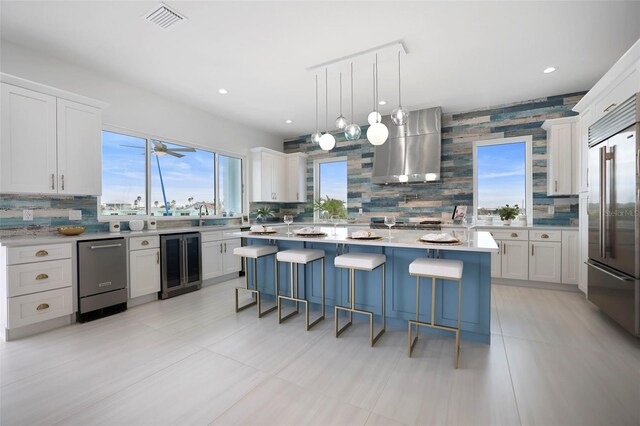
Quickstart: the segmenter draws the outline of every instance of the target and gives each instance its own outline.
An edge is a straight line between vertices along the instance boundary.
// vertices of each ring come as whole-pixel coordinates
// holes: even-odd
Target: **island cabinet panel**
[[[330,243],[277,240],[279,251],[295,248],[321,249],[325,251],[325,299],[328,315],[336,304],[349,306],[349,270],[334,267],[334,258],[344,252],[382,253],[386,255],[386,320],[406,324],[406,320],[415,319],[416,293],[416,277],[409,275],[409,264],[415,260],[426,256],[426,250],[418,248],[401,248],[378,245],[338,245]],[[463,260],[464,264],[462,300],[462,338],[490,343],[491,269],[491,252],[441,250],[439,258]],[[380,267],[372,272],[356,271],[356,308],[373,311],[376,316],[376,323],[380,320],[382,293],[382,271]],[[452,326],[457,325],[458,289],[457,281],[437,280],[435,320],[437,324]],[[305,274],[303,265],[299,265],[299,295],[304,296],[306,290],[314,311],[318,311],[321,298],[321,261],[307,265]],[[274,294],[274,258],[270,256],[258,259],[258,287],[267,297]],[[422,278],[420,297],[421,320],[429,322],[431,306],[431,279]],[[290,295],[290,265],[280,262],[279,269],[280,295]],[[248,245],[268,245],[268,240],[248,238]],[[248,267],[249,279],[252,284],[253,264],[250,260]],[[285,302],[288,310],[292,305]]]

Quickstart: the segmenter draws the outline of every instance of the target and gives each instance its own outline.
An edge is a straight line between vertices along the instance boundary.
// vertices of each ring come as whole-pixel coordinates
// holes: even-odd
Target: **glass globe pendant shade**
[[[402,106],[398,106],[400,107],[394,109],[391,114],[391,119],[393,123],[397,126],[401,126],[407,123],[410,114],[408,110],[403,108]]]
[[[388,128],[384,124],[380,123],[375,123],[369,127],[367,131],[367,138],[372,145],[376,146],[384,144],[388,138],[389,134]]]
[[[361,130],[360,126],[354,123],[351,124],[345,127],[344,131],[345,135],[345,138],[350,141],[354,141],[360,139],[361,134]]]
[[[320,139],[319,144],[321,148],[322,149],[326,151],[332,150],[335,147],[336,141],[333,135],[327,132],[327,133],[323,134]]]
[[[317,132],[312,133],[310,137],[311,141],[314,145],[318,145],[320,141],[322,135],[320,132],[316,131]]]
[[[335,124],[336,128],[340,130],[344,130],[348,123],[346,118],[342,115],[341,115],[336,119]]]
[[[370,125],[375,125],[373,124],[377,123],[381,122],[381,115],[376,111],[372,111],[368,116],[367,120]]]

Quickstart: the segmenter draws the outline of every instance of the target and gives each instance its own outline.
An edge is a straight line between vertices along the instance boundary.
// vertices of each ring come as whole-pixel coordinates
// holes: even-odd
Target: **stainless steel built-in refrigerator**
[[[638,213],[640,200],[640,92],[618,106],[611,112],[589,127],[589,154],[588,255],[588,299],[635,336],[640,337],[640,217]]]

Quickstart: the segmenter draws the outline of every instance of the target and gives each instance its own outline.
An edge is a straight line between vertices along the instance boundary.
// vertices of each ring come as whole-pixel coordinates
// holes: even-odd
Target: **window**
[[[243,181],[242,158],[220,154],[210,151],[138,135],[131,135],[105,130],[103,134],[103,192],[99,200],[99,208],[100,216],[120,215],[125,216],[143,215],[180,217],[197,216],[201,205],[205,205],[209,215],[243,214]]]
[[[103,131],[102,156],[103,160],[102,183],[103,189],[99,209],[100,215],[106,216],[113,215],[146,215],[146,139],[112,132]]]
[[[498,208],[507,204],[512,206],[517,204],[531,221],[532,188],[531,155],[531,136],[474,142],[473,154],[474,160],[474,209],[476,216],[485,215],[497,215]]]
[[[323,208],[315,209],[314,217],[317,219],[327,219],[321,215],[328,216],[336,215],[347,218],[347,157],[340,157],[331,159],[319,160],[314,161],[314,199],[323,203],[330,202],[327,204],[323,204]]]
[[[153,216],[198,216],[200,205],[204,203],[212,214],[214,210],[215,188],[214,153],[183,146],[155,140],[151,140],[151,198],[153,205],[150,210]]]

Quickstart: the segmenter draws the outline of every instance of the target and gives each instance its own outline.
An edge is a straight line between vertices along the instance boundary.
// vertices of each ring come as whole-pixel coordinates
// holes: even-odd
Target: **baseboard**
[[[5,333],[3,335],[5,341],[9,341],[14,340],[48,331],[64,326],[69,325],[75,321],[74,316],[76,314],[72,314],[28,325],[14,329],[5,329]]]
[[[536,288],[552,290],[583,293],[579,289],[577,284],[567,284],[555,283],[543,282],[527,280],[517,280],[498,278],[491,278],[492,284],[505,285],[509,286],[524,287]]]
[[[158,293],[156,292],[157,293],[153,293],[146,295],[141,296],[131,299],[130,298],[127,302],[127,307],[129,308],[137,306],[143,304],[158,300]]]
[[[217,284],[231,280],[239,277],[241,273],[237,272],[233,272],[235,273],[232,273],[213,278],[207,279],[208,280],[203,280],[202,285],[202,287],[204,287]]]

